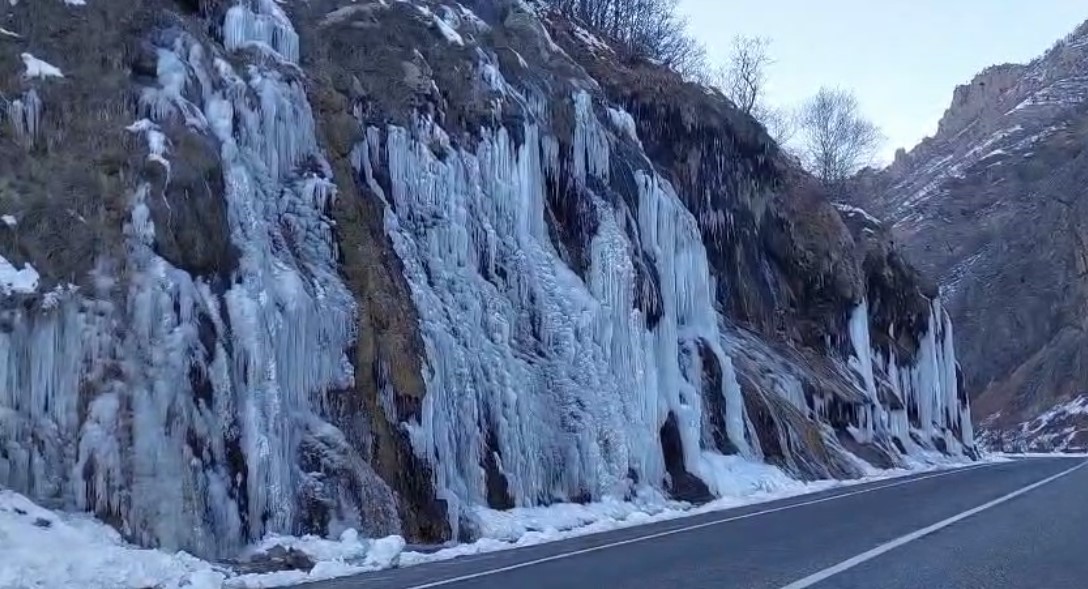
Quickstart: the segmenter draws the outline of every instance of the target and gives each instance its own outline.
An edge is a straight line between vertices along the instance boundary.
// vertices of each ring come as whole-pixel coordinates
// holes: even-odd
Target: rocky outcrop
[[[855,187],[854,201],[889,221],[908,258],[941,283],[942,295],[957,326],[958,350],[964,362],[966,386],[975,398],[975,418],[991,430],[991,439],[1017,439],[1034,418],[1078,396],[1088,383],[1084,315],[1086,288],[1084,185],[1088,172],[1084,139],[1088,130],[1088,27],[1086,23],[1031,64],[993,66],[957,90],[936,134],[908,153],[901,153],[887,170],[863,174]],[[1015,444],[998,444],[1010,450],[1025,444],[1037,447],[1029,435]],[[1042,445],[1060,450],[1064,443],[1049,443]]]
[[[721,455],[774,463],[798,478],[855,477],[871,466],[903,465],[907,454],[975,452],[948,323],[934,292],[899,257],[883,229],[833,207],[815,183],[784,158],[762,128],[718,94],[649,63],[625,60],[575,23],[515,0],[385,2],[230,0],[61,3],[47,1],[6,6],[0,60],[4,113],[0,142],[3,175],[0,245],[4,329],[0,335],[0,483],[54,506],[92,511],[138,543],[224,557],[268,533],[397,534],[428,542],[472,537],[476,510],[661,493],[697,502],[722,493]]]

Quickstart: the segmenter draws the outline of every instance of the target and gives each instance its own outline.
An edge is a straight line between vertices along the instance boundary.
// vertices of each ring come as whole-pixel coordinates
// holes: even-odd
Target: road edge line
[[[672,529],[568,552],[552,555],[510,565],[436,581],[408,586],[403,589],[431,589],[480,578],[603,550],[642,542],[732,522],[827,502],[909,484],[921,481],[1001,465],[1009,462],[987,462],[954,469],[940,471],[891,483],[787,505]],[[747,506],[736,506],[742,508]]]
[[[875,558],[906,544],[922,538],[972,516],[988,510],[1066,476],[1088,465],[1088,459],[1071,468],[1031,484],[981,505],[897,538],[784,586],[779,589],[805,589]]]

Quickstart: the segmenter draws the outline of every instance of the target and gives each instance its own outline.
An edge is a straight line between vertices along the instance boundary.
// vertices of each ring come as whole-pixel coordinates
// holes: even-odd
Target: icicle
[[[297,63],[299,58],[299,38],[287,16],[274,0],[255,0],[251,4],[256,4],[256,13],[245,1],[233,6],[227,11],[223,27],[224,35],[224,46],[231,51],[238,49],[249,43],[262,43],[275,51],[285,60],[292,63]]]
[[[576,121],[574,133],[573,154],[573,172],[577,180],[581,183],[585,183],[587,176],[591,174],[607,181],[609,174],[609,145],[607,135],[594,114],[592,98],[586,91],[580,91],[574,95],[574,104]]]
[[[860,408],[860,419],[858,425],[861,436],[861,440],[867,442],[872,440],[878,415],[873,415],[879,404],[873,370],[872,351],[872,346],[869,333],[869,318],[867,301],[863,299],[853,311],[849,321],[849,332],[855,356],[851,359],[851,365],[862,379],[864,393],[870,404]]]
[[[0,483],[35,496],[117,517],[137,541],[166,548],[184,548],[202,555],[223,556],[270,532],[291,533],[302,527],[303,493],[316,492],[329,501],[330,526],[351,527],[379,536],[400,531],[392,493],[334,427],[323,420],[327,392],[352,386],[354,375],[347,355],[355,336],[355,302],[339,276],[335,239],[325,212],[335,194],[330,168],[318,149],[311,112],[302,87],[258,66],[239,75],[221,58],[208,70],[194,42],[183,34],[170,47],[160,48],[158,86],[143,92],[147,117],[128,127],[146,138],[150,157],[169,167],[167,137],[153,120],[181,112],[198,127],[206,128],[219,140],[230,239],[241,257],[229,290],[215,295],[207,282],[171,265],[154,251],[155,229],[148,185],[133,194],[125,235],[124,283],[109,269],[96,270],[96,299],[58,296],[45,313],[7,317],[14,329],[0,334],[0,443],[7,451],[0,463]],[[338,468],[337,474],[318,481],[298,467],[301,444]],[[182,97],[182,90],[196,86],[197,105]]]
[[[417,119],[411,130],[390,126],[382,133],[371,127],[353,153],[353,164],[373,191],[388,203],[386,229],[402,262],[420,318],[428,365],[425,374],[427,391],[420,422],[409,427],[413,446],[434,464],[439,496],[451,502],[451,524],[457,524],[457,505],[486,503],[489,477],[502,476],[515,505],[528,505],[544,500],[625,494],[630,471],[647,484],[659,484],[667,477],[659,431],[671,412],[679,425],[685,468],[696,474],[707,468],[703,453],[704,395],[721,395],[729,438],[746,455],[759,457],[759,448],[748,445],[745,408],[732,363],[719,345],[718,317],[713,304],[715,287],[695,220],[663,179],[639,174],[638,247],[628,238],[628,214],[587,192],[596,226],[588,247],[589,264],[584,282],[563,263],[552,245],[544,219],[544,176],[559,172],[557,142],[528,124],[522,129],[523,143],[516,147],[505,129],[483,133],[474,152],[448,150],[440,160],[429,146],[445,135],[432,119]],[[588,94],[576,95],[575,173],[608,174],[608,138],[596,120]],[[706,342],[722,369],[721,390],[702,391],[680,372],[680,342],[689,337]],[[664,315],[652,331],[636,302],[635,252],[640,246],[657,267]],[[373,177],[384,150],[391,190],[387,193]],[[501,457],[499,473],[482,468],[485,450]]]
[[[37,138],[41,127],[42,102],[36,90],[32,88],[25,93],[22,99],[17,99],[11,102],[9,109],[9,117],[12,127],[13,134],[26,145],[32,145]]]

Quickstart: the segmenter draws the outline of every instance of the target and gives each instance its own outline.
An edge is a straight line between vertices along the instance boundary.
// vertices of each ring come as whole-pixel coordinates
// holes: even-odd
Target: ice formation
[[[21,98],[13,100],[10,105],[8,116],[14,135],[25,144],[32,144],[37,137],[40,129],[42,102],[37,91],[31,88]]]
[[[885,353],[869,347],[867,354],[864,340],[855,340],[855,349],[860,351],[859,356],[867,356],[884,377],[895,399],[892,403],[880,403],[875,408],[874,426],[898,440],[908,451],[917,447],[919,443],[943,445],[947,451],[957,454],[964,452],[964,443],[974,437],[966,395],[960,388],[951,321],[937,299],[931,303],[927,327],[921,338],[918,351],[913,358],[897,358],[894,352]]]
[[[224,44],[228,50],[238,49],[252,43],[264,45],[272,49],[288,62],[297,63],[299,56],[299,38],[290,20],[275,0],[248,0],[236,4],[228,9],[223,26]]]
[[[169,169],[167,138],[158,124],[172,117],[203,121],[220,146],[231,240],[240,253],[239,266],[231,283],[193,276],[156,255],[151,246],[156,231],[149,206],[151,186],[145,185],[133,196],[127,234],[126,285],[112,281],[110,268],[102,267],[98,291],[87,298],[67,296],[43,312],[5,311],[10,328],[0,335],[0,433],[0,483],[56,504],[91,510],[123,522],[123,531],[146,545],[189,548],[204,554],[227,554],[268,532],[295,533],[305,530],[299,505],[309,499],[323,503],[335,527],[381,532],[397,526],[391,493],[358,456],[339,456],[347,471],[317,477],[298,468],[300,446],[332,455],[348,447],[338,429],[323,420],[326,397],[351,385],[354,373],[346,353],[354,341],[354,300],[339,278],[332,229],[324,213],[335,192],[314,135],[312,115],[301,85],[258,67],[238,73],[222,59],[211,60],[187,34],[174,32],[159,50],[159,85],[144,92],[146,117],[128,127],[147,138],[149,157]],[[293,34],[266,2],[258,4],[270,27],[235,31],[234,41],[260,41],[272,29],[273,45],[291,55]],[[178,87],[196,87],[198,104],[182,101]],[[122,306],[113,302],[116,289],[125,289]],[[81,423],[79,403],[88,403]]]

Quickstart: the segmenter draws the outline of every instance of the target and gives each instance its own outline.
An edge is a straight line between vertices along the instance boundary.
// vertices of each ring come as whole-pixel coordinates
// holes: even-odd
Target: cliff
[[[0,335],[0,483],[51,507],[91,511],[140,544],[222,557],[269,533],[333,535],[352,527],[371,537],[399,533],[419,542],[473,537],[472,506],[503,508],[659,493],[698,502],[726,492],[721,456],[774,464],[797,478],[852,477],[934,452],[973,457],[974,443],[947,317],[934,290],[897,254],[884,230],[855,211],[836,209],[811,179],[784,158],[762,128],[718,94],[652,64],[625,60],[577,24],[517,0],[379,2],[241,0],[98,0],[75,6],[56,0],[5,6],[0,48],[0,179],[3,331]]]
[[[956,325],[967,385],[975,399],[975,417],[987,430],[986,438],[998,448],[1042,451],[1088,448],[1088,421],[1075,409],[1088,381],[1083,309],[1086,303],[1084,220],[1088,218],[1082,196],[1088,171],[1084,142],[1088,124],[1088,22],[1031,64],[993,66],[957,90],[936,134],[896,160],[888,169],[862,175],[854,201],[888,220],[907,257],[940,282],[943,297]]]

